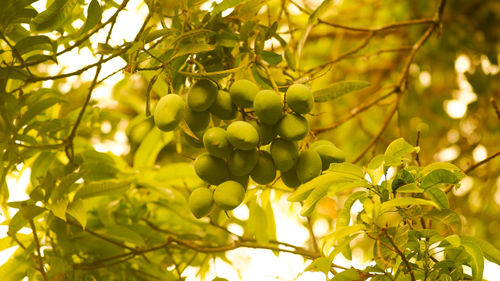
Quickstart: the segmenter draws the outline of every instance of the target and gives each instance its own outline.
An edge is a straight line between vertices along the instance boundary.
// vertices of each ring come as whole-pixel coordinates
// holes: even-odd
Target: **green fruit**
[[[230,175],[225,161],[219,158],[211,156],[207,153],[203,153],[198,156],[194,162],[194,168],[196,173],[201,179],[210,184],[216,185],[228,179]]]
[[[265,151],[261,151],[256,165],[255,166],[250,175],[253,180],[257,183],[263,185],[271,183],[276,177],[276,168],[272,159],[272,157],[269,153]]]
[[[244,79],[236,80],[232,85],[230,89],[230,93],[233,103],[242,108],[249,108],[253,106],[253,102],[256,95],[259,90],[258,86],[254,83],[248,80]]]
[[[302,116],[293,114],[286,114],[280,121],[278,125],[278,133],[282,138],[293,141],[297,141],[303,139],[308,134],[309,130],[309,125],[307,119]]]
[[[205,111],[216,101],[218,91],[217,87],[214,83],[207,79],[203,79],[197,81],[190,89],[187,95],[187,103],[190,108],[194,111],[198,112]]]
[[[343,151],[338,148],[332,143],[325,140],[321,140],[316,142],[311,146],[311,150],[313,150],[317,152],[321,158],[322,162],[322,170],[327,170],[331,163],[338,163],[345,162],[345,155]]]
[[[232,175],[231,174],[230,180],[232,180],[237,182],[241,184],[245,189],[245,191],[247,187],[249,182],[249,175],[238,176]]]
[[[179,95],[173,94],[167,94],[160,99],[155,109],[154,114],[154,121],[156,125],[160,130],[165,131],[170,131],[176,128],[179,123],[183,118],[185,109],[185,103],[183,99]]]
[[[195,189],[190,195],[188,202],[189,207],[191,211],[196,218],[200,218],[207,215],[211,211],[213,204],[213,195],[212,191],[208,188],[203,187]]]
[[[258,160],[259,156],[257,149],[253,148],[255,149],[249,150],[239,150],[237,149],[232,152],[228,161],[229,170],[233,175],[238,176],[248,175],[254,168]]]
[[[141,143],[143,139],[144,139],[151,129],[153,126],[151,121],[150,123],[150,119],[148,119],[134,126],[130,131],[130,138],[131,142],[136,144]]]
[[[277,136],[277,132],[275,128],[275,127],[276,126],[263,124],[264,123],[258,124],[255,120],[250,123],[255,127],[258,132],[260,139],[260,144],[262,145],[266,145],[270,143]]]
[[[303,183],[307,182],[316,177],[320,175],[322,170],[322,162],[319,154],[311,149],[306,151],[302,151],[299,156],[296,163],[296,170],[297,176],[300,182]]]
[[[235,118],[238,112],[236,106],[232,101],[230,94],[228,92],[220,90],[218,93],[216,100],[209,109],[210,112],[215,116],[220,119],[225,120],[231,120]]]
[[[235,208],[242,203],[245,194],[245,190],[243,186],[239,183],[235,181],[230,180],[222,183],[217,186],[214,192],[214,200],[216,205],[220,208],[224,210],[231,210]]]
[[[295,166],[290,169],[291,170],[286,171],[282,171],[280,172],[281,178],[284,184],[289,187],[292,188],[296,188],[301,185],[301,183],[298,178],[297,175],[296,168]]]
[[[287,171],[293,168],[298,157],[298,149],[297,145],[293,142],[287,140],[281,139],[275,139],[271,144],[271,156],[277,170],[283,171]]]
[[[193,109],[188,108],[185,112],[184,120],[193,133],[197,133],[202,131],[207,128],[208,125],[210,120],[210,116],[208,112],[206,111],[197,112],[192,110]]]
[[[254,109],[256,115],[262,123],[270,125],[276,124],[281,118],[283,109],[283,105],[281,97],[275,91],[271,90],[260,90],[256,95],[254,99],[253,105]]]
[[[230,124],[227,128],[228,138],[230,143],[235,147],[242,150],[249,150],[254,148],[258,145],[259,141],[259,135],[257,131],[251,124],[244,121],[237,121]]]
[[[287,48],[284,53],[287,63],[290,68],[290,69],[295,70],[296,66],[296,61],[295,54],[290,51],[291,50]]]
[[[314,98],[311,90],[307,87],[301,84],[292,84],[288,89],[286,93],[286,102],[291,109],[295,112],[299,114],[305,114],[311,111],[314,104]]]
[[[229,156],[233,150],[233,146],[229,142],[227,135],[227,132],[223,129],[219,127],[214,127],[207,130],[203,136],[203,143],[206,150],[213,156],[220,158],[225,158]]]

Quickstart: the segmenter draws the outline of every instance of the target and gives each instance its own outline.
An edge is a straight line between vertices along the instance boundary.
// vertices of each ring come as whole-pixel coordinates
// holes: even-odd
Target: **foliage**
[[[296,254],[313,262],[303,270],[322,271],[335,280],[482,280],[485,258],[500,265],[498,207],[494,200],[499,162],[500,113],[494,99],[498,96],[498,73],[485,71],[484,64],[498,64],[500,6],[494,1],[393,1],[321,1],[262,1],[224,0],[207,10],[201,9],[203,0],[143,1],[148,13],[132,40],[116,41],[112,39],[119,17],[130,5],[129,1],[48,0],[43,10],[34,9],[38,0],[5,0],[0,13],[0,200],[9,234],[0,240],[0,250],[15,245],[20,246],[11,259],[0,267],[0,280],[147,280],[182,280],[187,266],[197,267],[202,278],[208,272],[211,258],[219,257],[228,262],[225,252],[239,248],[255,248]],[[315,102],[313,111],[306,115],[310,128],[308,136],[298,142],[301,152],[320,139],[332,140],[346,154],[347,162],[333,164],[318,176],[293,190],[278,179],[262,186],[251,181],[242,202],[249,208],[249,220],[241,220],[217,207],[206,218],[196,219],[189,209],[188,197],[198,187],[207,187],[194,170],[191,161],[204,152],[202,138],[189,122],[180,122],[175,130],[163,131],[155,127],[153,115],[158,100],[167,94],[188,95],[191,86],[205,78],[217,84],[218,89],[228,91],[236,80],[249,79],[263,89],[272,89],[282,96],[293,82],[312,87]],[[307,245],[291,245],[277,240],[274,209],[283,196],[292,205],[300,205],[300,215],[312,235]],[[450,118],[442,107],[447,101],[465,98],[457,88],[468,81],[477,100],[468,102],[468,113],[458,121]],[[7,178],[31,170],[27,201],[10,201]],[[89,49],[96,60],[72,71],[62,68],[64,56]],[[103,105],[92,96],[111,76],[124,76],[113,88],[114,105]],[[372,264],[363,268],[347,268],[333,262],[339,254],[352,261],[353,249],[361,249]],[[112,142],[125,131],[130,151],[116,154],[96,149],[98,143]],[[457,54],[465,54],[473,64],[467,71],[457,72],[454,67]],[[318,219],[327,219],[331,226],[323,237],[314,235],[312,226]],[[479,144],[491,153],[484,160],[473,164],[471,153]],[[459,151],[452,163],[436,161],[444,147]],[[241,108],[234,120],[257,119],[254,111]],[[456,196],[465,177],[474,182],[466,196]],[[209,127],[223,127],[233,121],[211,117]],[[245,230],[241,236],[228,231],[228,224],[238,224]],[[362,211],[352,215],[354,204],[362,204]],[[121,69],[111,62],[118,60],[125,63]],[[78,79],[91,72],[90,82]],[[421,83],[431,73],[432,83]],[[464,265],[472,270],[470,275],[463,271]],[[11,217],[9,207],[17,210]],[[32,229],[28,236],[22,228]]]

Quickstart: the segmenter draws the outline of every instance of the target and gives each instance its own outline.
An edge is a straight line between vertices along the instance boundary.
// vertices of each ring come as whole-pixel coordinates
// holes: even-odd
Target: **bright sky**
[[[306,262],[299,256],[282,252],[277,258],[271,251],[251,249],[238,249],[227,253],[228,258],[233,261],[234,267],[219,259],[212,263],[212,269],[206,280],[210,280],[217,275],[232,280],[255,281],[297,280],[307,281],[322,281],[326,278],[322,273],[312,272],[301,273],[310,261]],[[299,205],[295,203],[292,213],[288,208],[289,202],[274,202],[274,207],[278,240],[296,245],[305,245],[310,233],[300,224]],[[454,98],[445,102],[443,106],[450,117],[460,119],[466,114],[467,106],[478,98],[465,79],[464,72],[470,68],[470,61],[466,55],[458,55],[455,66],[458,74],[459,90],[454,94]],[[133,39],[148,11],[142,0],[131,0],[126,9],[118,17],[111,40],[111,44],[119,44],[125,40],[129,41]],[[97,60],[88,48],[77,51],[76,49],[63,55],[59,60],[59,65],[50,66],[48,70],[51,75],[57,74],[63,69],[68,72],[79,68]],[[9,201],[19,201],[27,199],[26,188],[29,182],[30,174],[30,168],[22,168],[20,173],[7,176],[7,182],[11,196]],[[129,148],[124,130],[127,124],[119,124],[121,131],[115,135],[114,140],[103,143],[96,141],[94,145],[98,151],[122,155],[128,152]],[[123,74],[118,73],[97,87],[92,97],[103,107],[112,107],[116,102],[111,99],[111,90],[114,84],[123,78]],[[126,65],[119,57],[104,64],[100,76],[101,78]],[[486,261],[485,266],[485,279],[494,280],[500,270],[499,266]],[[448,161],[455,159],[459,153],[453,146],[442,151],[437,157],[441,160]],[[363,261],[356,259],[351,263],[340,256],[333,262],[341,265],[363,267]],[[432,78],[430,72],[422,71],[419,75],[418,79],[422,86],[426,87],[430,85]],[[319,220],[314,226],[315,234],[325,234],[329,227],[326,221]],[[485,146],[478,146],[474,151],[474,158],[476,162],[485,158],[487,154]],[[4,263],[18,247],[16,246],[0,252],[0,264]],[[96,48],[98,42],[103,42],[108,30],[103,29],[91,38]],[[73,85],[82,83],[75,78],[69,78],[66,83],[60,86],[62,91],[69,91]],[[248,210],[245,206],[241,206],[234,211],[234,215],[241,219],[248,218]],[[195,276],[197,268],[188,268],[184,273],[188,281],[201,280]],[[95,72],[91,70],[84,73],[79,78],[84,81],[91,81]],[[44,10],[46,0],[39,0],[32,5],[39,11]],[[500,205],[500,177],[497,183],[498,190],[495,195],[495,199]],[[5,237],[7,230],[7,226],[0,226],[0,238]],[[485,62],[487,71],[498,72],[498,67],[489,65]],[[112,9],[103,14],[103,21],[108,18],[116,11]],[[230,230],[236,233],[243,231],[236,225],[231,225]],[[472,186],[471,178],[465,178],[465,184]],[[82,21],[77,21],[72,24],[76,27],[83,25]],[[43,85],[47,87],[52,86],[52,81],[46,81]],[[26,228],[20,232],[30,234],[30,230]],[[210,3],[202,5],[204,9],[209,9]],[[109,130],[104,124],[102,130]],[[16,209],[10,209],[12,216]],[[321,1],[312,1],[317,5]],[[240,269],[239,274],[234,268]]]

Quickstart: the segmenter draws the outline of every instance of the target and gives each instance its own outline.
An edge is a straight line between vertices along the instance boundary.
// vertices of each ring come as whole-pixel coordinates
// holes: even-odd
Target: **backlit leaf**
[[[325,88],[319,90],[313,91],[314,101],[318,103],[330,101],[337,98],[349,93],[357,91],[372,85],[368,82],[364,81],[342,81],[333,84]]]

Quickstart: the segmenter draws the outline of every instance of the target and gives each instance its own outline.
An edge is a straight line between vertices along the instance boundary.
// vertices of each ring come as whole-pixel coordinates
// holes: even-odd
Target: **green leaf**
[[[303,271],[317,271],[322,272],[325,274],[327,274],[329,272],[331,263],[331,259],[330,261],[327,257],[321,257],[316,259]]]
[[[432,187],[425,190],[425,193],[429,195],[434,202],[441,208],[444,209],[448,209],[449,207],[449,202],[445,192],[439,188],[435,187]]]
[[[418,151],[418,147],[415,147],[410,144],[403,139],[404,138],[399,138],[390,143],[386,149],[384,155],[389,156],[397,157],[401,157],[407,154]]]
[[[351,268],[334,275],[334,277],[329,281],[349,281],[362,280],[362,279],[357,270],[352,268]]]
[[[353,205],[357,200],[361,200],[363,198],[367,196],[367,193],[363,191],[359,191],[350,195],[345,202],[343,207],[338,215],[336,223],[336,227],[338,228],[340,227],[349,225],[351,214],[350,212]]]
[[[12,218],[9,223],[9,226],[8,235],[11,236],[15,235],[18,231],[22,228],[32,219],[45,211],[45,208],[42,208],[35,205],[29,205],[21,208]]]
[[[72,216],[79,222],[81,226],[85,229],[87,220],[86,208],[85,207],[83,200],[79,198],[75,198],[69,205],[66,211],[67,213],[68,214]]]
[[[56,199],[52,204],[51,203],[48,207],[52,212],[54,215],[60,218],[65,221],[66,221],[66,211],[68,204],[69,203],[67,198],[58,198],[60,199]]]
[[[413,183],[408,183],[410,184],[407,184],[397,188],[396,191],[399,193],[423,193],[424,191],[424,190],[418,187],[417,184]]]
[[[246,1],[248,0],[224,0],[216,6],[215,6],[212,12],[214,15],[222,12],[237,5]]]
[[[26,112],[20,119],[17,125],[19,129],[20,128],[24,125],[26,124],[43,111],[51,107],[60,102],[64,101],[64,99],[57,97],[50,97],[45,99],[44,99],[37,102],[29,106],[28,110]]]
[[[333,172],[342,174],[351,175],[359,178],[360,179],[364,179],[365,174],[364,173],[362,169],[358,166],[350,163],[345,162],[343,163],[332,163],[330,166],[329,170],[333,171]]]
[[[169,143],[173,140],[174,132],[163,132],[156,127],[152,128],[141,143],[134,155],[133,163],[133,167],[136,168],[149,167],[153,166],[159,153],[163,148],[163,147]]]
[[[355,225],[348,226],[344,226],[337,228],[334,232],[330,234],[325,237],[325,240],[330,240],[339,241],[345,238],[350,235],[358,233],[364,230],[366,230],[366,226],[363,224],[353,224]]]
[[[459,247],[461,244],[461,238],[457,234],[453,234],[448,236],[444,239],[447,241],[454,247]]]
[[[131,186],[131,182],[128,180],[123,180],[119,181],[115,180],[104,180],[102,181],[91,182],[85,184],[79,189],[75,195],[75,198],[79,198],[83,199],[92,197],[108,195],[114,194],[118,194],[127,190]]]
[[[144,239],[136,232],[131,229],[128,227],[121,225],[112,225],[108,226],[104,229],[97,232],[104,234],[109,237],[112,238],[125,242],[128,242],[133,244],[142,246],[145,245]]]
[[[202,44],[191,44],[189,45],[184,45],[179,48],[179,51],[172,55],[167,62],[167,63],[172,61],[177,58],[187,55],[193,54],[197,54],[211,51],[215,50],[215,46],[214,45]]]
[[[273,52],[263,50],[260,54],[263,60],[264,60],[273,66],[278,65],[282,60],[282,56]]]
[[[441,224],[447,228],[446,232],[450,231],[454,233],[461,233],[462,229],[462,223],[460,218],[458,214],[455,212],[451,210],[447,209],[444,209],[440,210],[433,210],[427,213],[426,216],[436,222]]]
[[[394,207],[400,207],[410,205],[426,205],[436,207],[436,208],[440,208],[435,202],[423,199],[417,198],[407,197],[403,197],[405,198],[398,198],[387,201],[382,203],[381,208],[381,212],[385,211]]]
[[[79,29],[78,33],[80,36],[87,33],[89,31],[94,27],[101,21],[102,15],[101,8],[98,1],[96,0],[92,0],[89,5],[87,9],[87,18],[84,24],[80,30]]]
[[[314,97],[314,101],[318,103],[330,101],[337,98],[349,93],[357,91],[372,85],[368,82],[364,81],[342,81],[333,84],[327,87],[313,92]]]
[[[436,163],[432,163],[422,168],[421,172],[424,176],[432,171],[440,169],[449,170],[456,172],[460,172],[462,170],[461,169],[454,165],[448,162],[434,162]]]
[[[56,30],[68,21],[72,14],[72,12],[78,1],[79,0],[55,0],[46,10],[36,16],[32,21],[32,30],[37,31],[49,31]]]
[[[469,256],[469,261],[468,263],[472,270],[472,276],[473,281],[483,281],[484,258],[483,254],[479,246],[475,244],[470,241],[462,241],[462,245]]]
[[[52,42],[49,37],[41,35],[37,36],[32,36],[26,37],[17,42],[15,46],[14,47],[18,53],[23,54],[27,53],[34,50],[45,50],[52,51],[53,47]]]
[[[459,180],[456,175],[452,172],[448,170],[441,169],[437,169],[432,171],[421,179],[421,188],[426,189],[438,184],[446,183],[449,184],[456,184],[460,181]]]
[[[476,245],[480,247],[486,259],[498,265],[500,265],[500,250],[490,243],[484,240],[475,237],[463,235],[460,235],[462,241]]]

